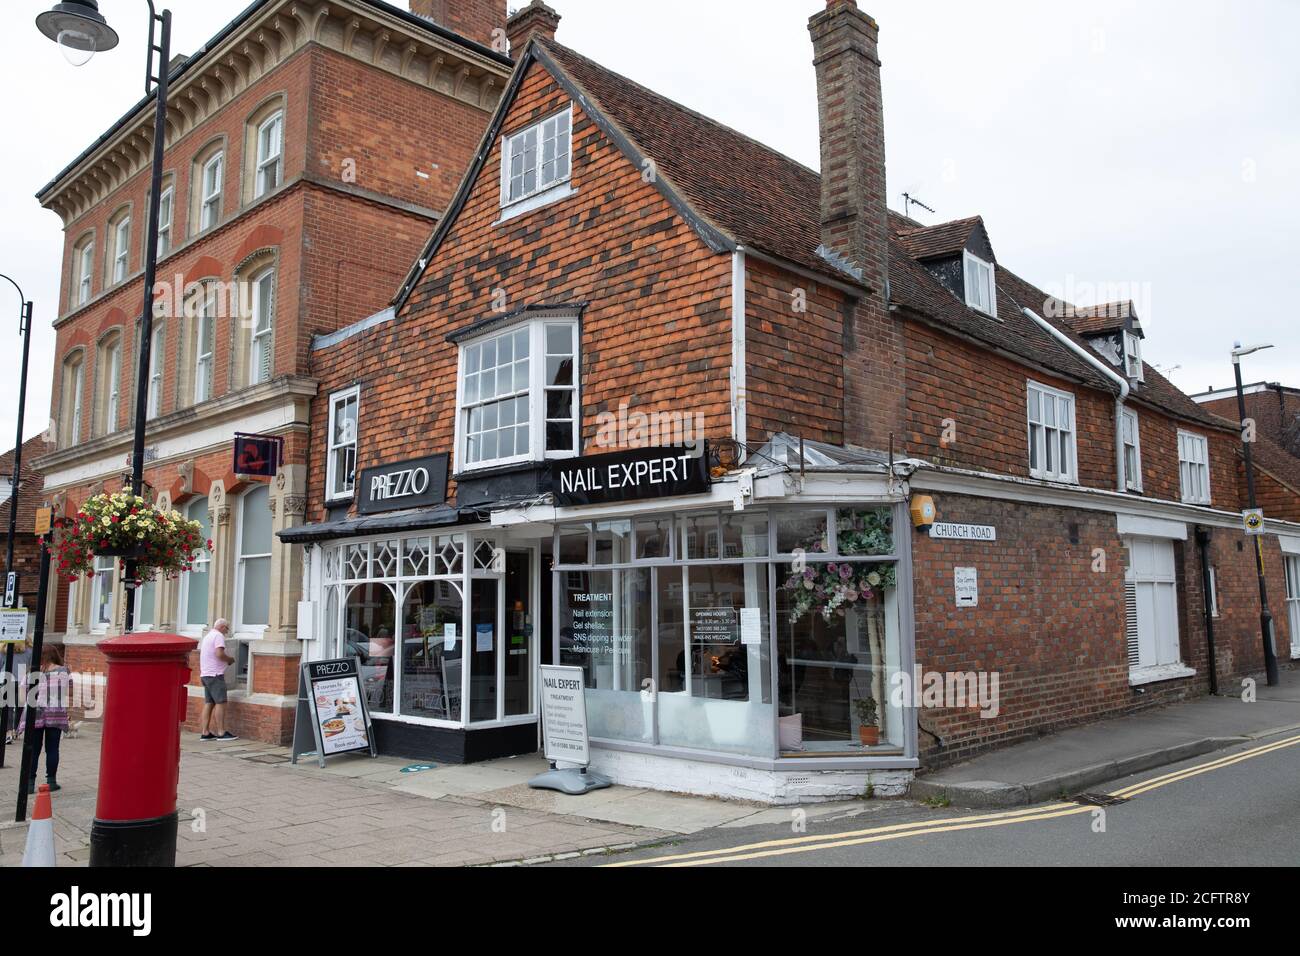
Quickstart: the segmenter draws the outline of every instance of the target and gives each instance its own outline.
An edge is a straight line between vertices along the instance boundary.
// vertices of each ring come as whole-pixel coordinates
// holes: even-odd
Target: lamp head
[[[1232,351],[1232,356],[1234,363],[1238,363],[1240,358],[1267,349],[1272,348],[1273,344],[1263,344],[1244,348],[1240,342],[1236,342]]]
[[[74,66],[81,66],[88,62],[96,52],[110,50],[117,46],[119,37],[99,12],[96,0],[64,0],[36,17],[36,24],[41,33],[58,44],[64,55]]]

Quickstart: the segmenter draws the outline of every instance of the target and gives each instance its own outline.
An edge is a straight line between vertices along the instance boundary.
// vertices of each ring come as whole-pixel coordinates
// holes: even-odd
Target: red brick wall
[[[1078,385],[1025,367],[920,323],[907,323],[907,351],[908,453],[943,465],[1029,477],[1027,433],[1027,382],[1031,380],[1075,395],[1078,469],[1082,486],[1114,489],[1114,399]],[[945,443],[945,420],[955,424],[955,442]]]
[[[1293,390],[1271,389],[1245,395],[1246,416],[1256,422],[1258,434],[1270,439],[1294,455],[1300,458],[1300,393]],[[1206,403],[1202,407],[1233,422],[1238,422],[1239,416],[1236,395]]]
[[[954,495],[942,495],[937,500],[944,521],[996,525],[999,539],[993,543],[940,541],[918,534],[914,540],[917,663],[925,671],[952,672],[982,671],[999,673],[1001,713],[994,719],[982,719],[976,711],[922,709],[921,746],[928,766],[964,759],[992,746],[1205,693],[1209,684],[1200,554],[1190,527],[1188,541],[1175,543],[1179,585],[1179,626],[1183,660],[1198,676],[1130,688],[1125,633],[1124,577],[1127,558],[1112,514]],[[1210,548],[1212,564],[1217,567],[1221,616],[1214,621],[1221,693],[1238,694],[1242,677],[1259,675],[1263,664],[1253,552],[1239,532],[1215,528]],[[979,607],[956,608],[954,596],[954,567],[978,569]],[[1280,550],[1275,539],[1265,539],[1270,588],[1283,588]],[[1289,634],[1274,597],[1279,658],[1288,658]],[[1105,570],[1095,570],[1096,549],[1104,550]],[[1077,544],[1070,541],[1077,525]]]
[[[746,258],[746,384],[748,408],[748,442],[756,447],[779,431],[836,444],[844,442],[844,390],[843,347],[845,296],[840,292],[750,257]]]
[[[496,145],[437,257],[399,318],[314,355],[314,367],[323,384],[312,414],[314,447],[323,447],[329,392],[354,382],[362,382],[358,468],[452,448],[454,430],[457,347],[444,341],[446,334],[492,316],[495,290],[504,292],[507,313],[529,304],[589,303],[582,322],[583,438],[591,443],[597,428],[596,416],[626,402],[632,411],[701,412],[709,436],[730,434],[730,257],[714,254],[576,105],[574,109],[573,196],[498,225],[500,144]],[[504,127],[508,133],[560,108],[570,101],[540,66],[534,66]],[[308,521],[322,517],[324,469],[318,466],[311,474]]]
[[[410,0],[409,9],[463,35],[486,45],[491,45],[493,29],[503,29],[506,21],[506,0]],[[401,5],[401,0],[395,0],[396,5]]]

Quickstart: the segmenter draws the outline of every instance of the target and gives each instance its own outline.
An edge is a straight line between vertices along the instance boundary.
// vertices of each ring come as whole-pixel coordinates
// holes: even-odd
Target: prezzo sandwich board
[[[291,762],[297,764],[299,756],[314,753],[309,748],[313,742],[320,767],[324,767],[326,758],[342,754],[368,751],[373,758],[377,755],[366,699],[361,687],[361,665],[358,657],[340,659],[304,662],[301,667]]]

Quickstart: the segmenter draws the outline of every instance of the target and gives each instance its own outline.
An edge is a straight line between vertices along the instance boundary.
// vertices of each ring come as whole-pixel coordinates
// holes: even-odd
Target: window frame
[[[62,447],[73,447],[81,441],[81,422],[83,411],[83,400],[85,361],[85,351],[78,351],[64,359],[65,394],[64,401],[71,404],[64,415],[65,425],[69,433],[62,443]],[[73,377],[70,382],[65,381],[70,373]]]
[[[1217,566],[1212,565],[1207,568],[1210,587],[1207,597],[1211,616],[1217,620],[1220,616],[1220,612],[1219,591],[1217,577]]]
[[[465,473],[522,463],[546,461],[579,457],[582,438],[581,321],[575,314],[531,318],[490,330],[458,343],[455,434],[455,460],[458,472]],[[478,400],[467,407],[465,400],[466,354],[469,348],[515,334],[526,327],[529,332],[529,378],[527,392],[528,403],[529,447],[527,453],[473,462],[468,462],[469,414],[474,408],[504,401],[508,396],[499,396],[487,401]],[[546,352],[545,335],[547,325],[568,325],[571,329],[573,348],[573,443],[569,449],[552,451],[546,450]],[[512,396],[517,399],[522,393]]]
[[[108,264],[109,272],[109,285],[116,285],[125,281],[129,276],[130,241],[132,221],[131,209],[127,208],[119,212],[111,222],[111,230],[112,255]]]
[[[169,183],[160,193],[159,208],[159,215],[155,256],[156,261],[163,259],[172,249],[172,241],[175,207],[175,193],[174,184]]]
[[[190,600],[189,590],[193,574],[198,573],[206,575],[211,573],[212,555],[206,548],[200,548],[191,564],[192,570],[182,572],[178,580],[176,622],[177,632],[187,636],[200,635],[206,626],[207,606],[203,610],[204,624],[189,624]],[[204,495],[195,497],[181,505],[179,509],[187,520],[198,520],[191,514],[196,504],[202,503],[205,511],[208,507],[210,496]],[[210,597],[211,577],[205,581],[205,589]],[[210,512],[208,517],[209,533],[211,532],[211,517]]]
[[[211,284],[205,284],[195,301],[195,310],[192,320],[193,339],[189,344],[193,353],[192,404],[197,405],[212,399],[214,392],[215,368],[216,323],[215,292]],[[203,332],[205,322],[211,333],[207,340],[208,350],[204,351],[205,339]],[[200,372],[206,367],[206,374],[201,377]]]
[[[93,282],[95,239],[93,232],[84,237],[74,246],[74,275],[72,308],[79,308],[88,304],[93,296]]]
[[[963,284],[967,306],[991,318],[997,318],[997,297],[995,264],[985,260],[966,249],[963,253]],[[988,308],[984,307],[973,294],[971,275],[972,267],[978,272],[981,279],[987,276]]]
[[[1143,492],[1141,451],[1140,430],[1140,423],[1137,413],[1131,409],[1125,408],[1121,412],[1123,422],[1121,433],[1123,441],[1124,485],[1126,491]],[[1128,451],[1129,447],[1133,448],[1134,470],[1130,475],[1128,457]],[[1132,424],[1132,442],[1129,442],[1124,428],[1130,420]]]
[[[165,367],[165,323],[155,318],[151,331],[150,357],[149,364],[146,417],[150,419],[159,417],[162,412],[163,382]]]
[[[1028,463],[1031,477],[1041,480],[1072,484],[1079,484],[1077,441],[1077,401],[1075,395],[1032,380],[1027,380],[1026,393],[1026,415],[1029,458]],[[1029,396],[1032,391],[1038,391],[1043,399],[1049,397],[1055,402],[1054,416],[1059,415],[1061,401],[1068,402],[1070,471],[1066,473],[1059,468],[1061,446],[1059,438],[1063,431],[1056,417],[1050,427],[1043,419],[1041,397],[1039,404],[1039,421],[1035,422],[1031,417],[1033,411]],[[1045,468],[1048,428],[1056,433],[1056,458],[1059,467],[1051,469]],[[1036,427],[1042,431],[1043,444],[1040,448],[1037,444],[1035,434]],[[1035,451],[1039,464],[1034,465]]]
[[[572,193],[573,159],[573,104],[569,103],[561,109],[512,133],[502,135],[499,203],[504,219],[531,210]],[[542,169],[545,164],[542,158],[546,124],[558,121],[562,117],[567,118],[567,128],[565,133],[567,168],[565,174],[543,185]],[[537,162],[534,168],[536,174],[535,187],[516,196],[511,195],[511,168],[517,145],[530,133],[535,133]],[[526,175],[526,168],[520,175]]]
[[[99,568],[99,555],[92,559],[93,575],[91,579],[89,630],[94,634],[104,634],[113,626],[114,576],[116,565],[113,558],[107,557],[108,568]],[[100,577],[107,574],[108,595],[107,600],[108,615],[106,621],[99,620],[97,612],[105,583]]]
[[[265,553],[243,554],[243,548],[246,525],[246,512],[248,498],[260,488],[266,488],[268,507],[270,503],[270,485],[256,481],[238,496],[238,511],[234,543],[235,573],[235,587],[232,629],[232,637],[243,640],[260,638],[269,628],[270,606],[268,602],[268,620],[266,624],[248,623],[243,620],[246,591],[245,581],[248,561],[266,559],[273,563],[274,559],[275,535],[272,524],[271,550]]]
[[[225,176],[224,149],[223,147],[201,162],[198,184],[199,200],[198,233],[205,232],[220,224],[222,212],[222,198]],[[212,192],[207,191],[208,171],[215,165],[218,169]],[[210,218],[209,209],[216,209]]]
[[[1144,368],[1141,349],[1141,338],[1131,331],[1125,329],[1123,333],[1123,356],[1125,373],[1128,378],[1137,382],[1144,382]]]
[[[257,199],[274,191],[283,183],[284,118],[284,110],[280,107],[255,126],[254,135],[253,199]],[[271,126],[277,127],[275,154],[262,155],[262,139],[264,131]],[[269,185],[264,185],[264,174],[273,166],[275,173],[275,182]]]
[[[1180,498],[1183,503],[1209,506],[1212,500],[1209,447],[1208,436],[1180,429],[1177,433],[1178,470],[1180,481]],[[1200,469],[1204,487],[1202,496],[1189,494],[1189,479],[1192,468]],[[1199,462],[1185,456],[1185,450],[1189,450],[1193,447],[1199,447],[1203,453],[1203,460]]]
[[[103,416],[100,422],[99,435],[112,435],[118,430],[117,424],[121,409],[122,367],[122,339],[120,331],[104,338],[99,347],[99,364],[103,366],[99,373],[106,376],[101,381],[103,408]]]
[[[326,438],[327,448],[327,471],[325,500],[329,502],[352,499],[355,494],[355,482],[357,470],[357,456],[359,429],[360,395],[360,385],[355,385],[349,388],[334,392],[330,396]],[[356,409],[353,419],[355,425],[351,443],[334,442],[336,415],[341,405],[345,405],[350,402],[355,403]],[[337,472],[336,463],[336,453],[346,448],[350,444],[352,448],[352,485],[342,490],[336,489]]]
[[[274,337],[275,325],[277,264],[270,263],[254,271],[248,281],[252,288],[251,305],[248,328],[247,385],[251,386],[261,384],[274,378]],[[261,288],[266,281],[270,283],[265,329],[258,328],[262,313]],[[263,367],[267,373],[262,377]]]

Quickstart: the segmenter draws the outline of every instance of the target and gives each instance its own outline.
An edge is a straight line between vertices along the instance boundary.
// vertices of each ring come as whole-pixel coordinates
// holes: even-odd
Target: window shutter
[[[1137,667],[1140,663],[1140,655],[1137,598],[1137,585],[1132,582],[1126,582],[1125,587],[1126,633],[1128,659],[1130,667]]]

